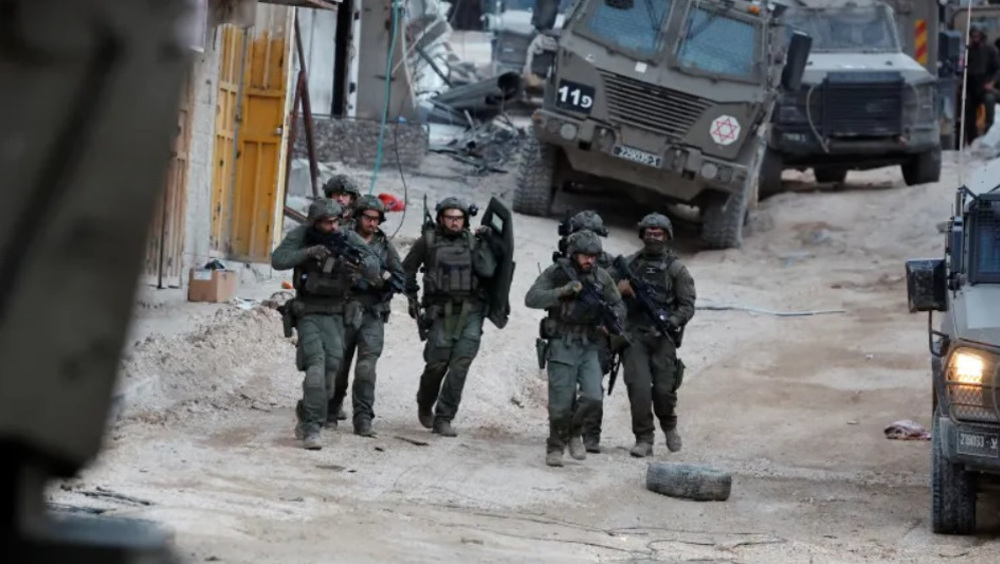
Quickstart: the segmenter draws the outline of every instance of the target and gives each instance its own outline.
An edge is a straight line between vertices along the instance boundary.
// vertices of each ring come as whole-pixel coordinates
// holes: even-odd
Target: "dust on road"
[[[175,530],[178,547],[194,561],[253,562],[583,562],[996,562],[996,509],[980,504],[986,539],[938,537],[929,533],[929,442],[885,440],[883,429],[897,419],[911,419],[929,426],[931,398],[925,317],[907,314],[903,260],[941,255],[943,239],[935,227],[950,211],[957,168],[949,154],[942,183],[906,188],[896,168],[851,174],[846,188],[816,192],[809,175],[785,174],[797,191],[767,199],[753,214],[744,249],[681,254],[696,280],[699,304],[737,304],[772,310],[846,310],[816,316],[780,317],[737,311],[698,311],[687,330],[681,356],[688,367],[678,406],[684,451],[669,455],[658,432],[654,459],[707,463],[734,472],[732,497],[724,503],[687,502],[653,494],[643,488],[647,462],[627,456],[632,442],[624,387],[606,400],[602,453],[555,470],[544,465],[546,426],[544,373],[537,369],[533,347],[540,313],[523,308],[523,295],[550,258],[557,239],[556,220],[517,216],[517,264],[510,324],[502,331],[487,323],[480,354],[473,364],[455,425],[461,436],[451,439],[432,435],[417,423],[415,401],[422,347],[402,299],[395,300],[378,377],[374,439],[354,436],[349,427],[326,432],[327,447],[317,453],[302,450],[292,436],[294,403],[302,389],[291,343],[282,338],[280,319],[273,310],[225,308],[196,317],[199,326],[139,340],[123,363],[123,381],[141,391],[115,426],[99,461],[80,478],[52,488],[54,502],[160,521]],[[420,229],[420,198],[462,194],[484,205],[491,194],[509,202],[514,175],[465,178],[463,165],[432,155],[419,175],[407,178],[408,211],[397,239],[403,253]],[[633,225],[646,210],[607,210],[612,226],[605,250],[622,254],[639,244]],[[383,171],[379,181],[386,191],[404,193],[398,177]],[[97,486],[121,493],[139,502],[93,495]],[[279,287],[277,278],[259,289],[265,294]]]

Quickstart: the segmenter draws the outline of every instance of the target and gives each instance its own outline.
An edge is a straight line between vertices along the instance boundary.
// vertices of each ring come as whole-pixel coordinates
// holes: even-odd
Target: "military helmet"
[[[600,236],[607,236],[608,232],[604,226],[601,216],[592,210],[586,210],[578,213],[571,218],[569,222],[571,233],[584,229],[589,230]]]
[[[567,253],[571,256],[576,253],[592,255],[599,255],[602,251],[602,245],[599,236],[593,232],[588,230],[583,230],[570,234],[567,238]]]
[[[347,193],[353,195],[355,199],[360,198],[361,194],[360,190],[356,182],[346,174],[336,174],[329,179],[323,186],[324,195],[329,198],[338,193]]]
[[[359,217],[367,210],[373,210],[378,212],[380,217],[380,221],[384,222],[386,217],[385,214],[385,206],[380,199],[372,195],[363,195],[354,205],[354,213],[355,217]]]
[[[333,217],[339,218],[343,212],[343,207],[338,203],[329,199],[316,199],[310,206],[308,211],[307,220],[311,225],[321,220]]]
[[[670,239],[673,239],[673,229],[671,221],[665,215],[657,213],[651,213],[642,218],[642,219],[637,225],[639,232],[639,237],[644,239],[644,233],[646,228],[654,227],[663,229],[667,234]]]
[[[445,209],[459,209],[466,217],[475,216],[477,211],[475,205],[470,205],[456,197],[447,197],[438,202],[435,209],[436,214],[440,215]]]

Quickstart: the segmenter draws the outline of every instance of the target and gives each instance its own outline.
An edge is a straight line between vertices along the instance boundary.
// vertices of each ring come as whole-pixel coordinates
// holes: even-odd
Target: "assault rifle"
[[[388,269],[386,264],[371,250],[352,243],[343,233],[335,232],[331,233],[319,236],[320,243],[329,249],[334,256],[342,256],[352,263],[360,265],[367,256],[374,256],[379,263],[380,272],[383,273],[383,279],[385,287],[382,297],[383,301],[388,301],[394,293],[405,294],[405,282],[404,278]],[[371,288],[371,282],[363,278],[359,282],[360,289],[365,290]],[[323,272],[329,274],[332,269],[332,260],[324,263]],[[386,278],[384,274],[390,275]]]
[[[624,324],[613,307],[603,296],[592,282],[580,280],[573,268],[564,263],[560,263],[562,269],[571,280],[581,282],[582,288],[576,297],[583,305],[595,307],[601,311],[601,324],[608,332],[611,337],[612,347],[611,369],[609,379],[608,395],[610,395],[614,387],[620,366],[622,353],[629,343],[625,330]]]
[[[669,314],[666,310],[656,307],[653,290],[646,281],[634,275],[632,271],[622,255],[618,255],[612,262],[613,266],[619,274],[628,280],[634,294],[634,298],[653,323],[659,332],[668,337],[673,343],[676,348],[680,348],[683,336],[684,327],[678,327],[669,320]]]

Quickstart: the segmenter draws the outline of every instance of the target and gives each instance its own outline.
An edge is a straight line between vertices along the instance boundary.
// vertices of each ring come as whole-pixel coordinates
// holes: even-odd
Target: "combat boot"
[[[670,452],[677,452],[681,450],[682,446],[682,442],[681,438],[676,429],[672,429],[665,432],[666,438],[666,443],[667,447]]]
[[[546,465],[554,467],[561,467],[564,465],[563,460],[563,452],[560,450],[556,451],[549,451],[546,455]]]
[[[569,441],[569,448],[571,457],[577,460],[582,460],[586,459],[587,454],[583,444],[582,439],[578,434],[577,436],[571,437]]]
[[[650,456],[653,454],[653,446],[651,442],[643,441],[636,441],[636,443],[630,450],[631,456],[639,458]]]
[[[450,421],[438,418],[433,421],[433,432],[441,435],[445,437],[456,437],[457,433],[452,429]]]
[[[303,447],[308,450],[322,450],[322,445],[320,433],[317,431],[313,431],[307,434],[303,440]]]
[[[372,429],[372,423],[370,419],[366,417],[360,417],[354,420],[354,434],[361,436],[368,437],[374,436]]]
[[[431,408],[424,408],[418,406],[418,418],[422,426],[428,429],[432,429],[434,422],[434,416]]]
[[[599,444],[599,440],[594,438],[584,438],[584,445],[587,453],[600,453],[601,449]]]

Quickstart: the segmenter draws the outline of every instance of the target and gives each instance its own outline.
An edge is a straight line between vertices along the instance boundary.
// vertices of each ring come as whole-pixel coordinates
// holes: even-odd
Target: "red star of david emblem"
[[[731,117],[728,116],[714,120],[714,126],[711,131],[711,135],[718,143],[722,143],[735,140],[739,131],[739,124],[733,122]]]

